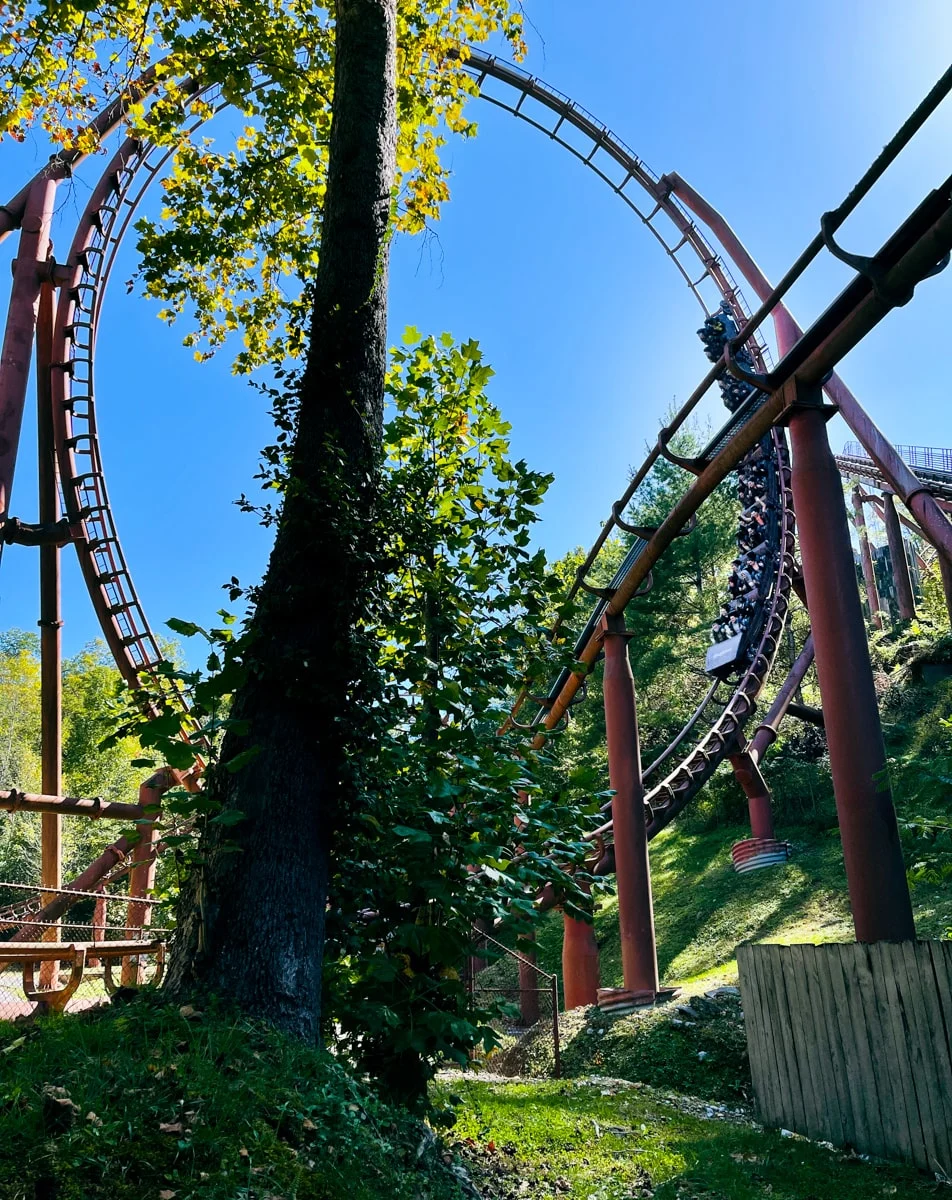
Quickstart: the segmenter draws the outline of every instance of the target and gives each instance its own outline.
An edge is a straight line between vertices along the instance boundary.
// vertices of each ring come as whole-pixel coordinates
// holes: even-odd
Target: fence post
[[[561,1079],[561,1065],[559,1019],[558,980],[557,975],[551,975],[551,981],[553,1016],[553,1039],[554,1059],[553,1074],[556,1079]]]

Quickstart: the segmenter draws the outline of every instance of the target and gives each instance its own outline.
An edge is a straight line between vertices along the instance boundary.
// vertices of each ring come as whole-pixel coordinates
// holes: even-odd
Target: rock
[[[705,993],[708,998],[715,999],[730,997],[739,998],[741,994],[739,988],[734,986],[722,986]]]
[[[679,1005],[676,1010],[681,1016],[693,1021],[699,1019],[699,1013],[689,1005]]]
[[[45,1129],[50,1135],[64,1132],[72,1127],[80,1115],[80,1108],[72,1101],[65,1088],[48,1085],[42,1091],[42,1116]]]

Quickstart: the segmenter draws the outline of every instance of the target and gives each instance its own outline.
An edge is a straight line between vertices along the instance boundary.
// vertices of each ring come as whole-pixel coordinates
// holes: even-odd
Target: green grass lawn
[[[548,1200],[562,1196],[586,1200],[632,1200],[639,1197],[672,1200],[869,1200],[879,1197],[924,1197],[950,1193],[948,1188],[911,1169],[871,1162],[775,1132],[765,1132],[744,1117],[618,1081],[586,1081],[491,1083],[462,1078],[439,1082],[437,1092],[443,1100],[454,1094],[461,1102],[452,1136],[484,1200]]]

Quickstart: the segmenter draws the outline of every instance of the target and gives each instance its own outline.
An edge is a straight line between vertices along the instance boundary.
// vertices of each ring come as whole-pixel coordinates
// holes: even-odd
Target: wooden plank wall
[[[749,1053],[758,1117],[763,1122],[878,1156],[902,1159],[952,1179],[952,942],[804,945],[742,945],[737,952]]]

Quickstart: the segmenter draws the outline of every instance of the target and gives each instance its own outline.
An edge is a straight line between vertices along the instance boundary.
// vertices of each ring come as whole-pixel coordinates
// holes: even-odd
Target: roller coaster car
[[[745,634],[741,632],[723,641],[712,644],[707,651],[705,669],[707,673],[718,678],[726,679],[745,664],[739,663]]]

